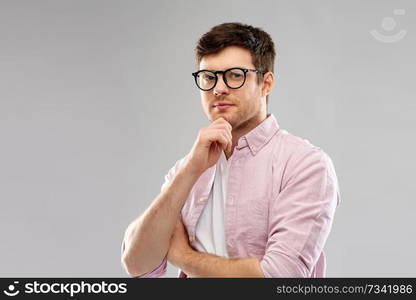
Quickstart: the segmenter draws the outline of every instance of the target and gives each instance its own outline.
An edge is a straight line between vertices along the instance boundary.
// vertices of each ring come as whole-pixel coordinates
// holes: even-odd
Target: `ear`
[[[262,96],[266,96],[270,94],[274,85],[275,81],[275,77],[273,73],[269,71],[263,75],[263,83],[262,92]]]

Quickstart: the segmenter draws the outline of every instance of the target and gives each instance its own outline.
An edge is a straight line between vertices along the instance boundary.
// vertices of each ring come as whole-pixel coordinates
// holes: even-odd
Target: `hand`
[[[218,160],[222,151],[231,152],[232,150],[232,125],[222,117],[220,117],[213,122],[207,127],[201,129],[191,151],[188,156],[187,167],[195,173],[202,174],[207,169],[213,166]]]
[[[181,268],[185,260],[188,256],[190,254],[194,251],[189,244],[189,238],[185,228],[180,217],[177,222],[173,233],[170,242],[170,247],[167,254],[167,260],[172,264],[177,267]]]

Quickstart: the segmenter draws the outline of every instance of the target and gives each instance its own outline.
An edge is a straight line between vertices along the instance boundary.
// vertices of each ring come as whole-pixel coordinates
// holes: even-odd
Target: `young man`
[[[225,23],[214,27],[199,40],[196,50],[198,71],[192,74],[201,93],[202,106],[211,124],[201,129],[191,151],[174,165],[165,177],[161,192],[144,213],[131,223],[126,230],[122,247],[122,264],[131,277],[158,277],[165,274],[168,261],[179,268],[179,277],[325,277],[325,258],[323,249],[331,228],[336,207],[340,200],[337,178],[330,158],[326,153],[306,140],[295,136],[280,128],[273,114],[267,114],[267,101],[275,80],[273,72],[275,52],[273,42],[268,34],[260,29],[238,23]]]

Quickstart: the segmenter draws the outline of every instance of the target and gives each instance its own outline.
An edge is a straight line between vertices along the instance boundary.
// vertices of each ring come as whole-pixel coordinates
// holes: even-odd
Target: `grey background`
[[[0,1],[0,276],[109,277],[127,276],[120,264],[120,246],[126,226],[144,210],[160,191],[164,175],[175,162],[189,151],[200,127],[210,124],[202,111],[199,95],[190,73],[195,70],[193,51],[197,39],[212,26],[227,21],[239,21],[261,27],[272,35],[277,49],[277,83],[270,98],[268,111],[274,113],[281,127],[323,148],[333,159],[340,182],[342,202],[337,211],[333,229],[325,249],[328,261],[327,275],[331,277],[386,276],[415,276],[415,163],[416,93],[415,83],[415,1],[95,1]],[[407,35],[396,43],[383,43],[374,39],[369,32],[374,29],[389,36],[405,28]],[[380,25],[384,17],[394,17],[398,25],[388,33]],[[395,8],[405,9],[405,16],[392,15]],[[177,269],[170,266],[167,276],[176,276]]]

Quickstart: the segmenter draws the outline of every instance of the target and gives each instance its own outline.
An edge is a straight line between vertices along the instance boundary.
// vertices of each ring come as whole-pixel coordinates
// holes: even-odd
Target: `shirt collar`
[[[236,147],[239,150],[248,146],[253,156],[263,148],[269,141],[279,129],[279,125],[274,115],[270,113],[268,113],[266,119],[262,121],[259,125],[244,135],[240,137],[238,143]]]

